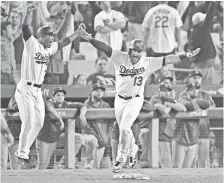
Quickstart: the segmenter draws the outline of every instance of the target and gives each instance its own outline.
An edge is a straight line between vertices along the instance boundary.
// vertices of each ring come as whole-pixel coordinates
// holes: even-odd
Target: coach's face
[[[92,91],[92,96],[96,101],[100,101],[102,99],[104,92],[103,90],[99,88],[100,89],[94,89],[96,90]]]
[[[172,84],[171,80],[167,78],[167,79],[164,80],[160,83],[163,84],[164,84],[166,88],[171,88],[171,84]]]
[[[202,83],[202,77],[198,75],[193,75],[195,76],[189,77],[189,83],[193,84],[200,88],[200,86]]]
[[[131,49],[130,51],[130,55],[132,64],[134,64],[138,63],[142,55],[142,51],[138,51],[138,50]]]
[[[57,92],[54,97],[54,101],[57,103],[63,103],[64,102],[65,94],[62,92]]]
[[[43,38],[43,43],[46,48],[50,48],[52,43],[53,43],[54,39],[54,36],[52,35],[44,35]]]

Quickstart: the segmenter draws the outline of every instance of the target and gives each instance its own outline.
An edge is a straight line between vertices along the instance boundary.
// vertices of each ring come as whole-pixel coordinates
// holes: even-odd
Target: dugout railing
[[[159,147],[158,149],[159,139],[159,119],[163,118],[187,119],[196,118],[200,118],[219,119],[223,119],[223,108],[215,108],[213,109],[206,110],[195,112],[181,112],[176,114],[159,116],[158,113],[153,110],[149,112],[149,116],[150,116],[152,120],[149,120],[148,128],[150,133],[148,138],[150,146],[148,153],[148,157],[149,163],[153,168],[159,168],[158,159],[158,153]],[[67,124],[65,124],[65,168],[71,169],[75,169],[75,132],[75,120],[68,120]],[[114,109],[110,108],[111,109],[88,109],[86,116],[86,118],[90,120],[93,119],[115,119]],[[57,109],[60,116],[65,119],[72,119],[76,113],[76,109]],[[13,115],[6,115],[5,109],[1,109],[2,113],[6,118],[8,120],[19,120],[18,112]]]

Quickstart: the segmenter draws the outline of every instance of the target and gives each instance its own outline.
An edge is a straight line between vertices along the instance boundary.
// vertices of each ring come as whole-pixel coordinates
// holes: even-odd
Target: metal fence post
[[[65,130],[65,168],[71,169],[75,169],[75,120],[73,119],[68,119],[67,123],[64,125],[66,125]]]
[[[149,138],[148,136],[150,146],[148,150],[148,157],[149,165],[154,168],[158,168],[159,166],[159,118],[152,118],[152,119],[148,124],[149,134],[148,132]]]

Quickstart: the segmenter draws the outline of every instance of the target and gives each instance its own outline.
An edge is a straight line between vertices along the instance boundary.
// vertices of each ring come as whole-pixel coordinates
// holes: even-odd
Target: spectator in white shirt
[[[95,31],[97,31],[95,38],[98,40],[102,41],[115,50],[121,50],[122,46],[122,41],[123,36],[121,32],[121,29],[125,27],[126,23],[126,21],[124,16],[122,13],[111,9],[111,3],[108,1],[100,1],[99,4],[102,11],[95,16],[94,23],[94,27]],[[98,56],[105,56],[104,53],[100,52],[98,52]]]

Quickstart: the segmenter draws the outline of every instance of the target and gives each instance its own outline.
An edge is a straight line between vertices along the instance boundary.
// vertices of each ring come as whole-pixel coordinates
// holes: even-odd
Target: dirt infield
[[[137,180],[113,179],[113,173],[109,170],[67,170],[63,169],[51,170],[32,170],[14,171],[10,170],[2,172],[2,176],[1,179],[2,183],[122,183],[126,182],[131,183],[147,183],[145,182],[154,183],[223,183],[223,171],[222,167],[217,169],[135,169],[129,170],[131,169],[125,169],[124,172],[135,172],[142,173],[146,174],[150,176],[151,180]]]

